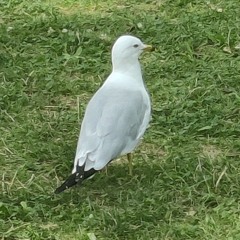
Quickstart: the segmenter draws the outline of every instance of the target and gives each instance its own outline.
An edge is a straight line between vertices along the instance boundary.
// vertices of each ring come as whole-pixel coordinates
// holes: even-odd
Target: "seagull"
[[[143,80],[139,58],[140,54],[144,51],[152,51],[155,49],[150,45],[144,44],[139,38],[129,35],[125,35],[118,38],[112,48],[112,71],[104,83],[94,95],[88,103],[82,123],[75,156],[74,165],[72,173],[61,186],[55,190],[56,195],[73,186],[80,183],[102,169],[113,160],[122,155],[127,154],[129,165],[129,173],[132,174],[132,163],[131,152],[135,149],[149,124],[151,113],[151,104],[149,95],[147,91]]]

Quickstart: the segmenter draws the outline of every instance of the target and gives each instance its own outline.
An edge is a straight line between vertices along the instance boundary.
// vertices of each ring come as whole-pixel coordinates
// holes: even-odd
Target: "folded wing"
[[[85,164],[85,171],[92,169],[99,170],[103,168],[108,162],[122,154],[130,152],[136,147],[148,124],[150,116],[150,105],[149,98],[146,92],[136,90],[116,89],[116,91],[103,88],[94,95],[88,105],[82,125],[78,144],[73,172],[75,172],[76,166]]]

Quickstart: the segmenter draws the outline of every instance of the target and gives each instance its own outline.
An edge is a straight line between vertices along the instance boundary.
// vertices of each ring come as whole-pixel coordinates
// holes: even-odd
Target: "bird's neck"
[[[122,62],[124,61],[114,61],[112,62],[113,68],[113,72],[117,72],[123,74],[127,74],[127,75],[136,79],[141,79],[142,82],[142,77],[141,68],[140,64],[138,60],[133,60],[135,61]]]

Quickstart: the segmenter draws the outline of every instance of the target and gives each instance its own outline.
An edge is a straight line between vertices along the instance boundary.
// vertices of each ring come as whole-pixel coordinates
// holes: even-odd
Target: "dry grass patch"
[[[219,157],[223,156],[223,154],[222,150],[217,147],[213,145],[203,145],[202,148],[202,155],[212,161],[218,160],[219,158]]]

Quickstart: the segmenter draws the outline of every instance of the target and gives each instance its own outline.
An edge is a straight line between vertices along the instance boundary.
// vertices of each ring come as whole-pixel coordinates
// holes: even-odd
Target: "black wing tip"
[[[61,186],[57,188],[56,189],[54,192],[56,194],[58,194],[75,185],[79,182],[77,179],[77,174],[75,173],[73,174],[71,174]]]
[[[93,169],[93,168],[85,172],[84,171],[84,165],[81,167],[77,167],[77,171],[69,176],[63,184],[54,191],[55,194],[58,194],[75,185],[78,183],[80,183],[84,180],[88,178],[97,172],[97,170]]]
[[[67,187],[62,187],[62,184],[61,186],[55,189],[54,194],[59,194],[67,189]]]
[[[56,188],[54,192],[54,194],[59,194],[63,191],[65,191],[59,188],[61,187],[57,188]]]

